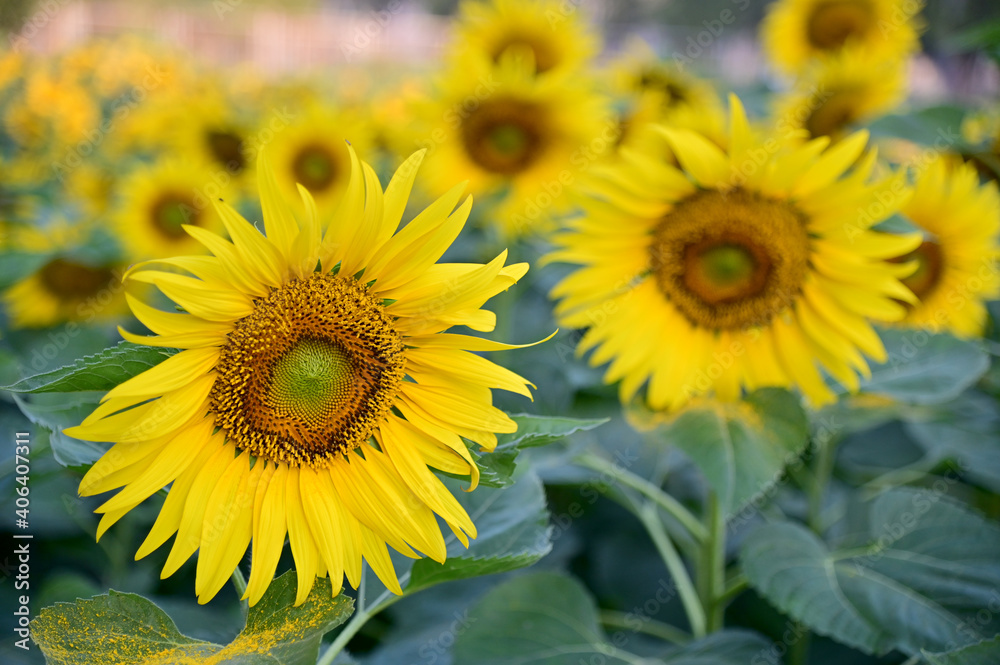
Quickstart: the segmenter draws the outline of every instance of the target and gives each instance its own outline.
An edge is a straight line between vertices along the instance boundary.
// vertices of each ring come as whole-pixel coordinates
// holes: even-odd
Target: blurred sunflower
[[[386,545],[409,557],[426,556],[443,562],[447,550],[435,514],[441,517],[465,545],[477,532],[469,516],[428,467],[470,477],[474,489],[479,471],[462,436],[492,450],[498,432],[515,432],[517,424],[492,405],[491,387],[530,396],[526,380],[472,353],[513,346],[443,331],[456,324],[487,332],[495,327],[495,314],[480,308],[491,297],[513,285],[527,271],[527,264],[504,266],[506,251],[486,265],[436,263],[463,227],[471,208],[471,197],[458,205],[464,186],[455,187],[397,231],[423,153],[404,162],[384,193],[372,169],[352,153],[351,181],[339,211],[321,224],[308,191],[302,190],[306,214],[299,223],[282,200],[271,166],[261,160],[258,168],[266,237],[225,203],[217,206],[233,243],[199,227],[187,227],[215,256],[183,257],[163,262],[194,274],[194,278],[139,265],[126,280],[154,284],[187,313],[165,313],[129,297],[134,314],[158,336],[121,335],[136,343],[182,349],[179,353],[110,391],[96,410],[67,435],[115,444],[83,478],[79,491],[86,496],[125,487],[102,507],[98,535],[152,494],[172,482],[163,508],[136,557],[143,557],[177,534],[162,573],[168,577],[198,549],[196,588],[200,603],[208,602],[227,581],[252,541],[252,566],[245,597],[256,604],[271,581],[287,534],[298,575],[297,605],[304,601],[317,576],[329,575],[336,591],[346,579],[357,588],[364,558],[389,590],[402,593]]]
[[[217,173],[223,172],[236,183],[245,184],[252,182],[252,161],[250,151],[248,125],[235,111],[236,106],[218,94],[204,94],[191,100],[189,91],[185,91],[181,108],[184,121],[173,124],[171,149],[188,159],[201,161]]]
[[[768,5],[768,12],[761,26],[761,39],[765,53],[774,67],[787,74],[797,74],[815,58],[836,53],[846,47],[859,48],[872,64],[904,59],[919,50],[918,34],[923,27],[923,20],[917,15],[923,7],[923,0],[779,0]]]
[[[439,192],[446,191],[458,173],[468,180],[471,193],[497,195],[501,203],[490,217],[506,236],[544,230],[560,207],[566,205],[565,186],[580,172],[613,147],[618,133],[603,97],[594,91],[585,77],[556,74],[535,78],[530,60],[508,52],[495,68],[469,66],[461,70],[454,69],[441,81],[437,99],[423,108],[425,116],[440,123],[426,130],[433,144],[427,163],[429,185]]]
[[[881,260],[916,248],[920,237],[874,233],[869,228],[895,211],[905,198],[901,175],[892,177],[899,193],[885,206],[875,199],[879,186],[869,183],[876,155],[862,155],[868,136],[862,131],[831,147],[825,137],[797,147],[751,133],[741,103],[732,96],[728,153],[691,130],[663,128],[682,168],[635,153],[625,153],[621,165],[596,168],[590,185],[594,195],[582,202],[585,215],[556,238],[557,250],[547,259],[582,265],[553,289],[557,315],[565,325],[588,329],[577,350],[596,349],[589,360],[595,365],[611,361],[604,379],[620,382],[622,401],[630,401],[648,379],[647,402],[655,409],[675,409],[698,395],[713,394],[725,400],[762,386],[798,387],[815,405],[835,398],[819,368],[850,389],[858,388],[858,375],[870,371],[862,352],[877,360],[885,360],[884,347],[866,318],[902,319],[913,296],[897,279],[914,268]]]
[[[806,129],[809,139],[827,135],[835,142],[849,133],[852,125],[872,119],[888,112],[900,104],[906,96],[907,84],[904,63],[892,60],[874,62],[856,49],[846,49],[838,54],[815,61],[803,73],[793,90],[776,99],[775,114],[780,125],[786,130]]]
[[[940,156],[926,166],[916,181],[913,197],[901,213],[927,234],[918,248],[894,260],[901,262],[916,262],[918,267],[914,273],[902,280],[920,301],[908,305],[906,316],[898,324],[948,330],[959,336],[971,337],[981,335],[987,318],[985,301],[1000,298],[1000,275],[997,270],[1000,257],[1000,196],[995,182],[980,186],[977,171],[972,164],[956,163],[945,156]]]
[[[537,75],[562,69],[572,71],[580,70],[599,49],[599,40],[583,22],[577,7],[558,0],[493,0],[486,2],[467,0],[461,4],[450,54],[456,67],[466,66],[471,60],[485,59],[488,63],[499,63],[506,51],[523,51],[531,55]]]
[[[202,165],[167,159],[134,170],[121,181],[120,188],[125,194],[110,215],[127,257],[132,261],[202,251],[201,245],[184,230],[185,224],[213,231],[220,231],[222,223],[212,203],[220,191],[211,171]]]
[[[121,266],[109,265],[88,265],[72,258],[55,257],[48,261],[32,275],[14,284],[3,293],[3,300],[10,318],[9,325],[11,329],[47,327],[65,322],[91,321],[96,318],[104,319],[117,317],[127,311],[121,283]]]
[[[966,160],[975,166],[982,176],[1000,183],[1000,105],[970,113],[964,118],[961,128],[961,132],[963,139],[968,145],[962,156]]]
[[[271,158],[279,185],[287,197],[297,197],[297,185],[301,184],[308,190],[321,210],[325,210],[336,204],[347,187],[351,171],[351,162],[348,141],[357,152],[368,153],[373,143],[371,126],[352,113],[314,104],[298,116],[292,124],[282,130],[281,139],[273,142]]]

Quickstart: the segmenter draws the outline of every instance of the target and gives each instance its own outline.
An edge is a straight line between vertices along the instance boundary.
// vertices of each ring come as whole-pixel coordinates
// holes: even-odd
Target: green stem
[[[705,611],[683,562],[676,549],[671,542],[658,513],[656,505],[646,502],[636,513],[650,535],[673,580],[688,618],[693,635],[698,639],[706,634],[706,620]]]
[[[599,616],[601,623],[607,627],[628,629],[633,632],[643,633],[679,645],[684,645],[692,641],[692,636],[684,631],[669,624],[644,617],[638,626],[629,620],[630,615],[624,612],[601,609]]]
[[[720,630],[723,626],[725,583],[725,520],[715,492],[709,490],[706,508],[706,520],[708,524],[708,537],[704,545],[704,552],[698,565],[701,603],[707,612],[706,621],[708,633]]]
[[[332,665],[337,656],[346,646],[351,639],[363,628],[367,621],[402,598],[387,590],[378,596],[373,603],[367,605],[364,598],[365,584],[365,570],[363,569],[358,591],[358,599],[355,612],[351,618],[317,662],[317,665]],[[405,588],[411,574],[407,572],[399,578],[400,585]]]
[[[811,633],[805,627],[800,625],[799,628],[802,632],[799,638],[791,646],[789,650],[789,665],[805,665],[807,662],[807,658],[811,640]]]
[[[748,579],[741,573],[735,576],[726,583],[721,595],[717,600],[718,603],[725,605],[749,587]]]
[[[821,535],[825,529],[823,523],[823,499],[826,495],[826,488],[830,481],[830,477],[833,472],[833,450],[835,445],[834,438],[822,442],[816,441],[816,465],[812,475],[812,481],[809,485],[807,493],[809,497],[809,514],[808,519],[809,527],[814,532]]]
[[[591,453],[586,453],[577,460],[581,464],[596,471],[609,474],[613,480],[635,490],[653,502],[678,521],[697,542],[704,542],[708,534],[705,528],[699,520],[678,501],[645,479],[603,458]]]
[[[238,564],[231,575],[231,580],[237,595],[240,600],[241,610],[244,618],[247,616],[249,608],[248,599],[243,599],[247,586],[247,582]]]

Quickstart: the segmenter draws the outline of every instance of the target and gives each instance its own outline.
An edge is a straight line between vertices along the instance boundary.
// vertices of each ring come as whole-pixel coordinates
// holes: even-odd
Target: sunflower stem
[[[613,479],[637,491],[677,520],[690,534],[699,543],[704,542],[708,535],[707,531],[700,521],[677,500],[645,479],[628,471],[620,466],[591,453],[586,453],[576,461],[584,466],[600,472],[609,474]]]
[[[670,539],[659,515],[656,504],[647,501],[636,511],[638,516],[652,539],[672,578],[685,610],[694,638],[700,638],[706,634],[706,619],[705,608],[700,600],[687,570],[676,549]]]
[[[241,611],[244,619],[248,616],[249,606],[248,599],[243,597],[246,591],[247,585],[247,581],[237,564],[231,576],[231,580],[237,596],[240,601]]]
[[[679,645],[689,644],[693,637],[686,632],[672,625],[646,617],[642,617],[642,622],[637,628],[630,619],[629,614],[618,611],[602,609],[599,614],[600,621],[605,627],[625,629],[635,633],[643,633]]]
[[[820,536],[825,531],[823,516],[823,504],[827,487],[833,470],[835,439],[831,439],[816,442],[816,458],[814,471],[807,489],[808,505],[808,512],[807,521],[809,528]]]
[[[708,537],[704,544],[704,549],[698,565],[698,577],[701,602],[706,611],[706,626],[709,633],[722,629],[725,604],[725,520],[715,492],[709,490],[706,506],[706,520],[708,524]]]

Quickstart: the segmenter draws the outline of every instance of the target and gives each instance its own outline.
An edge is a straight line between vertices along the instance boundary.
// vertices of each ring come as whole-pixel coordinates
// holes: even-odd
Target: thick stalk
[[[723,617],[725,606],[725,539],[726,535],[725,520],[715,492],[710,490],[706,506],[706,521],[708,525],[708,537],[704,544],[703,555],[699,562],[699,586],[701,601],[706,610],[706,628],[709,633],[720,630],[723,626]]]

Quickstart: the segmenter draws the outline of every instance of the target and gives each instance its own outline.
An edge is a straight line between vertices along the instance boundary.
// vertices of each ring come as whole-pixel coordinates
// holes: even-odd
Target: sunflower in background
[[[221,229],[221,221],[212,203],[219,198],[228,199],[233,192],[232,188],[221,187],[213,172],[202,164],[172,159],[166,159],[156,163],[136,168],[121,180],[119,189],[126,194],[116,204],[111,216],[116,235],[120,240],[129,262],[202,251],[201,245],[184,230],[185,225],[217,232]]]
[[[863,354],[882,362],[887,354],[868,318],[902,320],[915,296],[898,280],[913,271],[913,264],[895,264],[883,260],[913,250],[921,242],[918,235],[899,236],[873,232],[871,227],[892,214],[906,199],[901,174],[880,183],[869,182],[876,155],[863,153],[868,134],[860,132],[831,147],[826,137],[798,146],[752,133],[740,102],[732,96],[728,152],[691,130],[663,129],[682,167],[633,153],[624,154],[619,169],[606,169],[603,183],[595,182],[594,195],[583,203],[584,215],[556,238],[557,249],[547,260],[581,265],[553,289],[557,316],[564,325],[588,329],[578,347],[580,354],[593,348],[592,365],[610,362],[605,381],[620,381],[620,398],[629,402],[647,381],[646,402],[655,410],[673,410],[697,396],[714,395],[728,401],[760,386],[797,387],[815,405],[836,399],[821,370],[852,391],[870,370]]]
[[[996,182],[1000,183],[1000,105],[994,105],[968,114],[963,120],[961,129],[962,137],[969,147],[963,154],[964,159],[975,166],[982,176]]]
[[[806,138],[830,137],[834,143],[847,135],[854,125],[863,123],[894,110],[905,98],[908,90],[905,63],[900,60],[874,61],[857,49],[846,49],[837,54],[814,61],[805,69],[792,90],[776,98],[774,114],[776,124],[787,133],[804,128],[808,134]]]
[[[38,155],[46,155],[64,146],[76,145],[89,139],[90,135],[100,123],[100,111],[97,101],[79,81],[53,67],[38,67],[28,71],[19,98],[9,105],[4,118],[7,130],[18,144]]]
[[[537,75],[561,70],[581,71],[600,48],[599,39],[584,23],[576,6],[559,0],[493,0],[489,2],[466,0],[461,4],[455,27],[455,36],[447,56],[455,68],[465,67],[471,60],[484,60],[489,63],[499,64],[504,53],[510,50],[530,53]]]
[[[905,318],[896,322],[902,326],[925,327],[936,332],[946,330],[963,337],[976,337],[982,335],[987,318],[985,302],[1000,297],[1000,196],[995,182],[980,185],[978,175],[973,165],[955,161],[944,155],[934,159],[920,172],[915,184],[913,197],[901,210],[901,214],[926,233],[923,242],[914,250],[893,260],[903,263],[916,262],[917,271],[902,280],[920,301],[908,304]]]
[[[498,432],[515,432],[517,424],[493,406],[491,389],[499,388],[530,396],[526,380],[471,352],[513,348],[505,344],[444,331],[455,325],[490,332],[497,318],[482,307],[488,299],[516,283],[527,271],[527,264],[505,265],[506,251],[485,265],[436,263],[464,226],[472,205],[459,184],[398,230],[423,153],[415,154],[401,166],[384,192],[372,169],[351,153],[351,183],[336,214],[322,221],[307,191],[303,191],[305,216],[297,221],[283,200],[270,165],[262,159],[258,171],[266,237],[225,203],[217,205],[232,242],[201,228],[188,228],[215,256],[174,258],[169,265],[192,273],[189,277],[144,266],[132,271],[126,281],[153,284],[186,312],[169,314],[130,297],[132,310],[157,336],[122,335],[135,343],[182,349],[162,363],[114,388],[92,414],[66,435],[115,444],[81,480],[80,494],[91,495],[124,488],[101,506],[98,536],[155,492],[170,484],[167,498],[136,558],[147,555],[177,533],[162,573],[168,577],[198,550],[196,590],[200,604],[209,601],[230,577],[252,542],[252,566],[245,597],[255,605],[273,578],[287,534],[298,578],[297,606],[305,600],[317,576],[330,576],[335,595],[346,579],[357,589],[364,558],[389,590],[402,593],[386,545],[406,556],[444,561],[447,549],[436,516],[440,516],[465,546],[477,533],[471,518],[430,469],[469,476],[474,489],[480,473],[462,436],[492,451]]]
[[[309,191],[321,211],[327,212],[335,208],[347,187],[351,172],[351,160],[348,143],[358,152],[366,154],[371,151],[374,139],[371,126],[359,114],[316,102],[308,106],[286,127],[280,130],[280,135],[270,143],[270,158],[280,187],[288,200],[298,200],[297,185],[301,185]]]
[[[922,0],[779,0],[768,5],[768,12],[761,26],[761,41],[769,62],[782,73],[790,75],[799,73],[815,59],[835,54],[848,47],[860,49],[871,63],[902,60],[919,51],[918,35],[924,25],[918,14],[923,6]]]
[[[655,154],[670,155],[669,145],[655,127],[661,124],[670,127],[681,127],[694,130],[708,137],[722,147],[726,138],[724,109],[717,93],[709,83],[682,69],[673,63],[661,60],[645,42],[637,39],[630,43],[623,54],[611,64],[609,71],[612,95],[624,101],[625,106],[620,113],[619,148],[636,149]]]
[[[167,135],[169,151],[188,160],[200,162],[219,178],[230,181],[242,191],[254,182],[250,127],[256,122],[252,109],[247,109],[221,93],[205,90],[192,100],[190,91],[182,92],[182,99],[165,100],[165,104],[173,106],[182,116],[170,125],[172,130]]]
[[[497,208],[488,216],[505,237],[543,231],[551,225],[553,217],[567,206],[566,186],[616,144],[617,128],[604,97],[595,92],[593,84],[583,73],[553,72],[536,78],[530,54],[508,51],[496,66],[472,62],[463,70],[451,69],[440,80],[435,100],[424,105],[421,111],[427,123],[422,133],[430,147],[427,163],[427,178],[433,192],[445,192],[458,174],[467,179],[473,195],[497,195]]]

